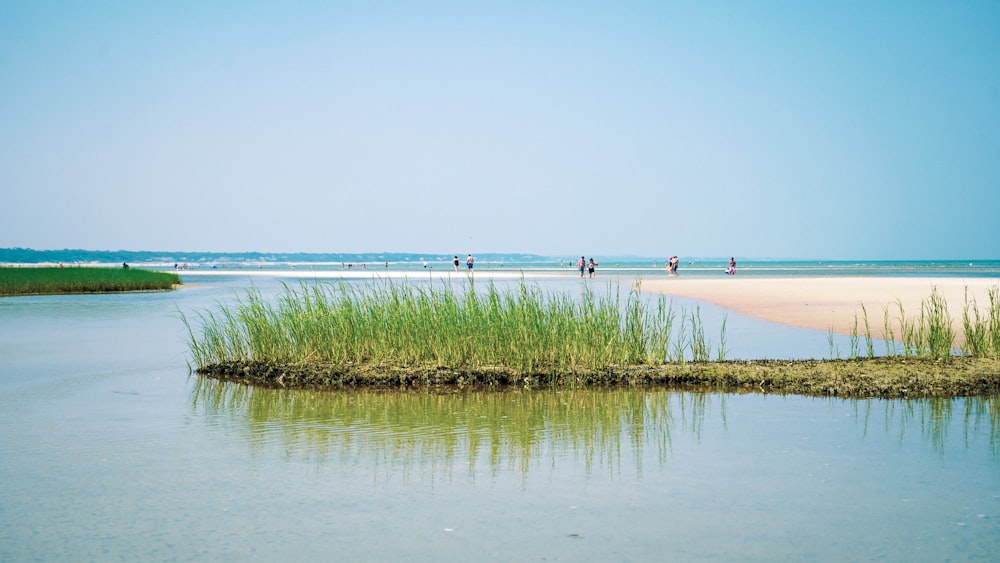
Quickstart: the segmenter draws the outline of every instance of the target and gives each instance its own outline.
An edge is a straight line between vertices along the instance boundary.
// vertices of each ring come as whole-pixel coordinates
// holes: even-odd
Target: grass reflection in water
[[[916,401],[897,400],[893,401],[885,401],[884,410],[886,430],[898,432],[900,441],[904,439],[907,432],[918,430],[925,441],[932,445],[936,451],[943,454],[949,442],[949,430],[953,428],[955,415],[962,417],[960,429],[965,433],[962,443],[968,446],[971,435],[986,432],[989,436],[989,444],[993,457],[1000,457],[1000,396],[978,396],[961,399],[933,398]],[[871,403],[869,403],[865,421],[870,420]]]
[[[277,442],[290,455],[320,461],[333,458],[343,465],[373,459],[386,470],[423,465],[434,474],[451,474],[456,467],[468,466],[469,475],[500,470],[527,472],[544,464],[555,467],[561,458],[584,464],[587,473],[598,470],[617,476],[624,466],[632,466],[641,474],[644,460],[666,465],[672,454],[674,433],[690,434],[699,442],[706,423],[727,428],[727,394],[634,388],[463,390],[419,389],[295,390],[252,387],[199,376],[192,391],[193,407],[234,420],[245,420],[250,442],[262,448]],[[852,404],[862,437],[875,430],[898,435],[900,441],[915,432],[938,452],[956,444],[949,431],[965,431],[965,447],[970,447],[969,435],[988,436],[992,455],[1000,458],[1000,408],[995,396],[965,398],[912,400],[793,398],[797,401]],[[622,456],[632,457],[625,465]]]
[[[564,454],[584,463],[588,472],[598,467],[617,473],[621,467],[621,452],[630,452],[640,472],[645,449],[655,447],[655,459],[665,464],[671,451],[671,429],[700,434],[707,411],[726,409],[724,395],[634,388],[525,390],[516,388],[484,391],[465,389],[459,391],[362,389],[341,391],[259,388],[199,376],[192,393],[194,408],[246,421],[251,441],[258,443],[274,441],[276,432],[287,451],[315,458],[337,456],[344,459],[362,455],[405,466],[418,463],[432,463],[446,468],[467,461],[471,472],[504,468],[528,471],[533,464],[555,461]]]

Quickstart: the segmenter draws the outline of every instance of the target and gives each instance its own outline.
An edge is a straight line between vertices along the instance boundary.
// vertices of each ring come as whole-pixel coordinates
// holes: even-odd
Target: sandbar
[[[935,291],[945,298],[957,336],[961,338],[963,312],[966,306],[966,294],[971,307],[973,300],[982,313],[989,305],[989,290],[1000,286],[1000,279],[984,278],[874,277],[818,277],[742,278],[737,276],[714,279],[675,277],[642,281],[642,290],[707,302],[744,315],[793,326],[850,335],[857,325],[858,333],[864,335],[864,317],[867,313],[872,337],[884,338],[884,316],[887,309],[891,327],[897,327],[901,307],[907,321],[920,317],[922,305]]]

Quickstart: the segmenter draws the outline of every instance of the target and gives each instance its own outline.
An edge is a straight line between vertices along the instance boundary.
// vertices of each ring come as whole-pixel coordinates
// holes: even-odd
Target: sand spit
[[[989,289],[1000,285],[1000,280],[987,278],[875,277],[824,277],[742,278],[735,276],[716,279],[673,278],[642,281],[644,291],[680,296],[711,303],[744,315],[793,326],[849,335],[854,328],[856,315],[863,335],[864,304],[873,337],[883,338],[884,312],[887,308],[891,325],[897,325],[901,306],[907,320],[920,316],[922,303],[935,291],[946,299],[956,332],[960,334],[967,290],[970,303],[974,298],[981,310],[989,304]]]

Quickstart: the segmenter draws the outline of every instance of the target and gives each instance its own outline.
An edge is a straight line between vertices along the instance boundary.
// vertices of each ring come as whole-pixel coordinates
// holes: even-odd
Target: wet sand
[[[887,307],[891,325],[897,327],[901,305],[907,319],[919,318],[921,305],[935,290],[946,299],[956,333],[961,334],[967,288],[970,303],[974,298],[981,311],[989,306],[988,289],[1000,285],[1000,280],[980,278],[965,279],[957,278],[843,277],[815,278],[742,278],[735,276],[716,279],[700,279],[679,277],[642,281],[644,291],[680,296],[712,303],[744,315],[798,327],[829,331],[846,335],[851,334],[857,315],[859,332],[864,333],[864,306],[873,336],[883,338],[884,312]]]

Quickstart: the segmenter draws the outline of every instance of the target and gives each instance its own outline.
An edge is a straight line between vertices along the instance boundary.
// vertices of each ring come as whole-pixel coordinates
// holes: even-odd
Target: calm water
[[[0,298],[0,560],[398,560],[830,560],[992,560],[1000,549],[1000,406],[995,398],[924,401],[844,400],[778,396],[674,392],[654,389],[465,391],[453,393],[379,391],[329,392],[252,389],[189,375],[185,331],[177,313],[203,310],[240,295],[250,282],[239,276],[192,277],[182,290],[165,294]],[[827,334],[787,328],[729,315],[727,336],[733,357],[824,357],[828,351]],[[723,312],[702,305],[707,333]],[[579,280],[548,282],[556,290],[582,291]],[[265,278],[252,282],[267,295],[281,285]]]

